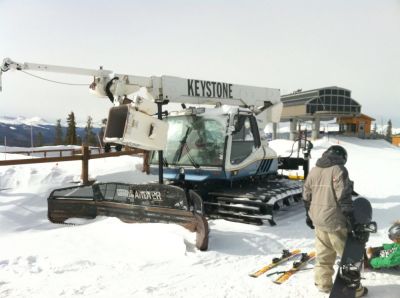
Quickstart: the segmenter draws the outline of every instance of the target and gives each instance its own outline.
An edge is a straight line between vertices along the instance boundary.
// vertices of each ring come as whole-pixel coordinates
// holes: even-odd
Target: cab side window
[[[260,146],[260,141],[258,135],[258,129],[256,121],[253,116],[243,115],[236,115],[234,120],[235,126],[235,130],[232,134],[231,160],[231,164],[239,164],[249,156],[256,148]]]

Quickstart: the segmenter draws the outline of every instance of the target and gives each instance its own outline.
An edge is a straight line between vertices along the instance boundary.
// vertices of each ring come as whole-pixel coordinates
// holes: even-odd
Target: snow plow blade
[[[48,199],[48,217],[51,222],[56,223],[63,223],[70,218],[81,218],[92,219],[98,216],[103,216],[118,217],[122,222],[133,223],[137,222],[148,223],[156,222],[167,223],[176,223],[188,229],[192,232],[196,232],[196,247],[201,250],[207,250],[208,246],[208,236],[209,232],[208,223],[203,214],[203,203],[201,199],[195,192],[191,191],[187,193],[182,189],[176,186],[155,184],[135,184],[113,183],[97,183],[90,186],[79,186],[63,188],[52,191]]]

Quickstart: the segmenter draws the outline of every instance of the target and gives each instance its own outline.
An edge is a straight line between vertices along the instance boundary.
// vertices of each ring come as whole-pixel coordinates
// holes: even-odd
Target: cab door
[[[230,163],[232,166],[241,164],[251,157],[254,152],[259,148],[261,143],[257,123],[255,117],[252,115],[243,115],[239,114],[235,115],[234,124],[234,130],[232,133],[232,137],[230,157]]]

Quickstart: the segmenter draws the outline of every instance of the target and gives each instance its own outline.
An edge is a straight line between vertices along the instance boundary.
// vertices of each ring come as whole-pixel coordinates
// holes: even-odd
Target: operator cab
[[[179,180],[179,173],[185,172],[185,180],[203,181],[207,179],[218,180],[234,179],[254,175],[257,171],[264,158],[275,158],[276,156],[268,147],[266,140],[263,148],[260,133],[255,116],[249,109],[235,107],[223,106],[218,108],[207,109],[203,108],[191,108],[171,113],[164,119],[169,125],[166,148],[163,155],[164,161],[164,177],[170,180]],[[152,174],[157,172],[158,158],[157,152],[153,151],[150,161]],[[271,161],[265,169],[269,170],[273,169]],[[267,157],[266,151],[270,153]]]
[[[226,130],[228,124],[229,118],[227,114],[223,114],[218,117],[213,117],[199,111],[197,108],[193,114],[187,111],[171,116],[165,119],[169,125],[166,148],[164,151],[164,162],[170,166],[179,167],[185,166],[198,168],[201,167],[223,167],[225,140],[227,135]],[[154,153],[153,157],[155,161],[158,161],[158,155]]]

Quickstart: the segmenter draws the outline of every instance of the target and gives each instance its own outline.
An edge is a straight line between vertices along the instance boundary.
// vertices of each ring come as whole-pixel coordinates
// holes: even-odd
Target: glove
[[[306,218],[306,222],[307,226],[311,228],[312,229],[314,229],[315,228],[311,219],[308,214],[307,212]]]
[[[315,228],[311,219],[309,216],[309,212],[308,214],[310,207],[310,202],[306,201],[304,201],[304,205],[306,210],[306,222],[307,226],[311,228],[312,229],[314,229]]]

